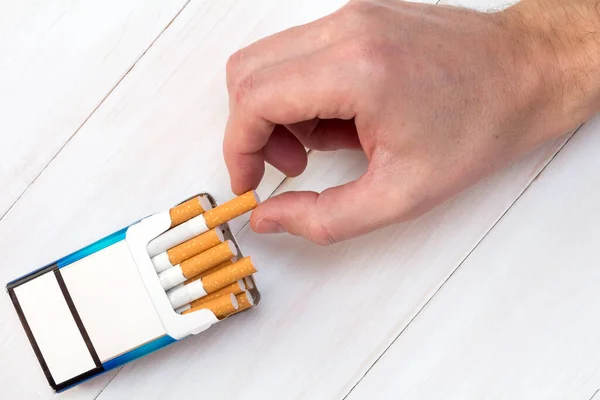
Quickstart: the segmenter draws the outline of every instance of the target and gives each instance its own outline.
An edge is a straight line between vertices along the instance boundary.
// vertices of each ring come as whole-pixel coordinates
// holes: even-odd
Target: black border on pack
[[[13,288],[10,288],[8,292],[11,299],[15,308],[21,323],[24,329],[32,347],[42,369],[51,387],[55,390],[57,386],[53,378],[45,361],[33,334],[27,321],[25,317],[21,307]]]
[[[90,378],[100,374],[106,372],[106,371],[102,365],[92,369],[84,373],[72,378],[57,385],[51,385],[55,392],[60,392],[76,384],[78,384]]]
[[[6,285],[6,289],[9,291],[40,276],[46,274],[44,273],[50,272],[56,269],[58,269],[58,265],[55,263],[53,263],[48,265],[30,273],[15,280]]]
[[[60,271],[60,269],[55,269],[54,272],[56,279],[64,297],[70,311],[83,339],[94,362],[96,367],[102,366],[97,353],[85,328],[80,317]]]
[[[7,290],[23,328],[47,380],[52,389],[57,393],[71,386],[96,375],[106,372],[102,365],[72,300],[57,264],[55,263],[42,268],[11,283],[6,286]],[[43,275],[53,272],[70,311],[94,362],[96,367],[84,373],[57,384],[51,374],[47,364],[36,341],[18,300],[14,289],[19,286]]]

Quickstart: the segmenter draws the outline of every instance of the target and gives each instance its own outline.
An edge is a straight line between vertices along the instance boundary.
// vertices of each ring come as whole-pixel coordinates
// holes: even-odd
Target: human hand
[[[225,135],[224,154],[234,193],[239,194],[256,187],[262,178],[266,161],[289,176],[296,176],[306,168],[307,158],[304,146],[315,150],[362,149],[369,160],[368,170],[357,181],[318,192],[288,192],[267,200],[252,213],[251,227],[259,233],[286,231],[324,245],[351,238],[390,224],[404,221],[418,216],[545,141],[576,127],[595,112],[589,101],[571,90],[570,53],[546,38],[543,25],[529,14],[533,0],[500,13],[483,13],[457,8],[382,0],[378,1],[353,1],[331,15],[304,26],[296,27],[259,41],[231,56],[227,66],[227,81],[230,98],[230,114]]]

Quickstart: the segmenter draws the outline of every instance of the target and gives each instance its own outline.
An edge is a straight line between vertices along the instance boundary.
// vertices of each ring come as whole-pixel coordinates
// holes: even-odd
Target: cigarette
[[[237,255],[237,248],[231,240],[226,241],[214,247],[162,272],[158,275],[162,285],[165,290],[170,289],[201,273],[210,269],[213,267],[222,263]]]
[[[244,284],[243,280],[239,280],[239,281],[218,290],[210,294],[200,298],[194,300],[190,303],[190,307],[195,307],[202,304],[221,296],[231,294],[238,295],[242,293],[246,290],[245,284]]]
[[[165,232],[149,242],[147,249],[150,256],[153,257],[173,247],[207,231],[231,220],[255,208],[260,202],[258,196],[254,191],[250,191],[232,200],[205,212]]]
[[[200,215],[168,230],[149,242],[147,250],[151,258],[188,240],[209,230],[205,223],[203,215]]]
[[[249,257],[246,257],[233,264],[224,267],[219,270],[187,284],[174,287],[175,285],[171,286],[172,290],[168,290],[167,295],[173,308],[177,309],[196,300],[218,291],[243,279],[256,271],[255,267],[253,266]]]
[[[175,287],[167,292],[167,295],[171,304],[174,309],[178,310],[186,304],[190,303],[190,307],[194,307],[221,296],[232,293],[235,295],[241,293],[245,290],[245,286],[241,280],[225,287],[209,295],[205,291],[201,280],[197,280],[192,283]]]
[[[233,258],[218,265],[193,277],[194,278],[187,279],[183,284],[185,285],[193,282],[204,277],[205,276],[218,270],[226,266],[231,265],[235,262],[237,261],[237,257],[233,257]]]
[[[242,311],[251,307],[254,305],[254,300],[250,292],[249,291],[245,291],[243,292],[235,295],[239,305],[239,307],[237,311]]]
[[[213,208],[208,198],[204,196],[198,196],[170,209],[169,212],[171,220],[171,227],[174,227]]]
[[[222,263],[208,270],[197,275],[198,278],[202,278],[205,276],[217,271],[218,270],[224,267],[231,265],[239,260],[238,259],[237,257],[233,257],[233,258]]]
[[[221,318],[236,311],[239,307],[239,305],[236,297],[233,293],[228,296],[222,296],[196,307],[191,308],[182,312],[182,314],[187,314],[191,312],[197,311],[201,309],[208,309],[212,311],[217,318]]]
[[[260,199],[255,191],[250,191],[209,211],[204,214],[204,218],[207,226],[211,228],[221,225],[239,216],[240,216],[253,209],[260,203]]]
[[[185,242],[155,256],[152,259],[156,272],[159,273],[199,254],[223,242],[225,238],[219,229],[215,228],[191,239]]]
[[[244,277],[244,282],[247,288],[249,289],[253,289],[255,287],[253,282],[251,278],[250,277],[246,277],[245,279]]]
[[[239,307],[237,310],[225,316],[228,317],[232,315],[237,314],[250,308],[254,305],[254,299],[251,294],[250,292],[246,291],[245,292],[240,294],[236,295],[236,300],[238,301]]]
[[[230,266],[223,267],[219,270],[204,277],[201,280],[203,287],[207,294],[212,293],[222,288],[246,277],[256,272],[256,268],[252,264],[250,257],[245,257]]]

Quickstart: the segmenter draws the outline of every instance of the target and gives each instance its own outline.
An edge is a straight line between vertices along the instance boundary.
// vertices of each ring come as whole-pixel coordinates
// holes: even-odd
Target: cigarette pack
[[[200,333],[221,320],[209,309],[183,313],[175,311],[161,282],[147,248],[150,241],[170,229],[172,222],[168,210],[145,218],[55,262],[32,272],[7,284],[7,290],[30,343],[50,386],[57,392],[63,391],[84,381],[192,335]],[[253,299],[252,307],[258,304],[260,296],[252,275],[245,278],[247,296]],[[241,249],[225,222],[216,228],[237,248],[238,257],[242,258]],[[207,198],[213,207],[217,206],[213,197],[206,193],[198,195]]]

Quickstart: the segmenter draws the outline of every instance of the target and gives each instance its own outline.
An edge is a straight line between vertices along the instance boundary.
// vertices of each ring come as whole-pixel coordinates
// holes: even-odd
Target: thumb
[[[382,202],[382,184],[371,174],[367,173],[357,180],[344,185],[328,189],[320,193],[307,191],[283,193],[265,201],[255,209],[251,217],[251,228],[259,233],[271,233],[286,232],[303,237],[321,245],[328,245],[367,233],[392,222],[390,211],[379,206]]]

